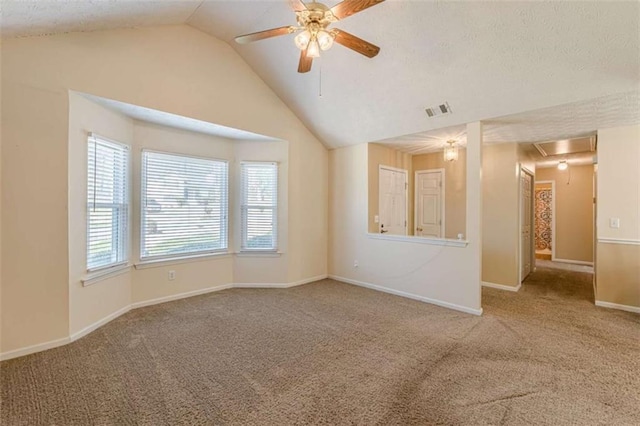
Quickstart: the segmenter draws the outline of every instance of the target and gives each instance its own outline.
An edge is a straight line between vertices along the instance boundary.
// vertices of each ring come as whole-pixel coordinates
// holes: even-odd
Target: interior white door
[[[379,170],[379,208],[380,232],[385,233],[399,235],[407,235],[407,172],[404,170],[382,167],[382,165]]]
[[[416,172],[416,201],[415,234],[417,236],[433,237],[438,238],[444,237],[444,205],[443,194],[444,196],[443,174],[443,170],[435,170],[431,171],[420,171]]]
[[[532,270],[532,212],[532,176],[528,173],[522,170],[521,175],[521,234],[521,282],[529,275]]]

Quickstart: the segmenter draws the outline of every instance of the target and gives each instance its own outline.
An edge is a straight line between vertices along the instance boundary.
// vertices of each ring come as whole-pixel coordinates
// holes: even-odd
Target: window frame
[[[217,255],[224,254],[229,252],[229,193],[230,189],[229,176],[229,161],[224,159],[194,155],[178,152],[172,152],[152,149],[142,148],[140,159],[140,203],[139,242],[138,247],[140,264],[150,264],[176,260],[205,257],[211,255]],[[145,245],[145,229],[146,209],[145,202],[146,194],[145,190],[147,181],[147,167],[145,155],[148,153],[157,154],[222,163],[225,167],[224,176],[224,198],[220,203],[223,209],[221,223],[221,230],[224,229],[224,238],[220,238],[224,243],[224,247],[216,249],[159,255],[143,256]]]
[[[128,144],[104,137],[90,131],[87,138],[86,173],[86,190],[85,211],[86,215],[85,220],[86,237],[85,258],[85,268],[86,272],[91,274],[103,272],[121,267],[128,264],[130,260],[131,198],[132,162],[131,148]],[[102,208],[110,206],[124,211],[123,215],[118,215],[119,219],[118,234],[120,234],[117,241],[120,242],[122,258],[109,263],[93,267],[89,266],[89,257],[91,230],[91,219],[90,211],[93,206],[94,210],[98,205],[95,201],[91,204],[89,189],[89,169],[91,159],[89,146],[93,143],[95,148],[99,142],[123,148],[124,156],[123,164],[124,168],[123,203],[98,203]],[[95,193],[97,170],[97,164],[94,164],[94,201],[95,199]],[[112,225],[112,245],[115,233],[114,222]],[[93,160],[97,159],[95,152]]]
[[[240,247],[239,254],[261,253],[268,254],[278,253],[279,247],[279,209],[280,172],[280,164],[276,161],[241,161],[239,167],[240,181],[239,190],[240,188],[239,201],[239,233]],[[273,247],[265,248],[262,247],[254,248],[247,247],[247,243],[246,239],[248,234],[247,229],[248,227],[247,222],[248,216],[245,211],[252,207],[246,203],[245,196],[249,194],[245,187],[245,178],[244,167],[248,165],[256,165],[254,164],[275,166],[275,190],[274,194],[275,204],[269,207],[272,211],[272,233],[275,243]],[[255,206],[257,207],[266,208],[263,206]]]

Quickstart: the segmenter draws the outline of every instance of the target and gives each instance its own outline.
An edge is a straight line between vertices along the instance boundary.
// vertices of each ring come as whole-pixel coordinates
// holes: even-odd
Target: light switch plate
[[[610,228],[620,228],[620,219],[618,218],[610,218]]]

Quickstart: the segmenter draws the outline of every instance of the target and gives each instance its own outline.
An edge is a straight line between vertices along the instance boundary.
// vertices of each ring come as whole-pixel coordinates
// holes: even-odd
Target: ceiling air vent
[[[449,114],[452,112],[450,107],[448,103],[446,102],[442,104],[434,107],[429,107],[425,109],[425,111],[430,118],[440,115]]]

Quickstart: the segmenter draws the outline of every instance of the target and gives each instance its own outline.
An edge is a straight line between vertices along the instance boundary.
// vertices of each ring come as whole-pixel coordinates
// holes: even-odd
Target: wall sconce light
[[[450,141],[447,141],[448,146],[445,146],[444,153],[444,160],[448,162],[455,161],[458,159],[458,147],[454,144],[457,142],[453,140],[448,140]]]
[[[568,168],[568,164],[566,160],[563,160],[559,162],[557,168],[562,171],[566,170]]]

